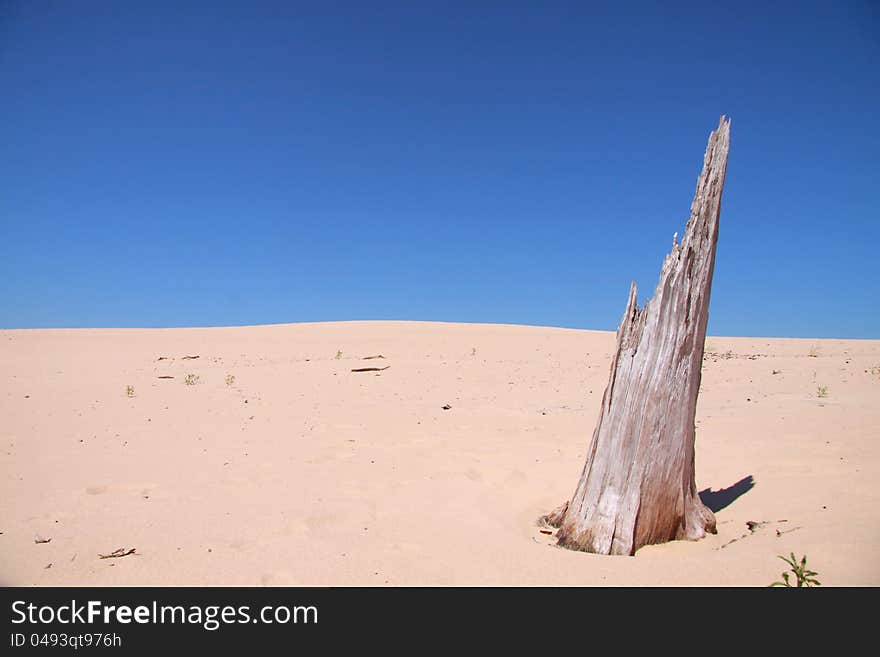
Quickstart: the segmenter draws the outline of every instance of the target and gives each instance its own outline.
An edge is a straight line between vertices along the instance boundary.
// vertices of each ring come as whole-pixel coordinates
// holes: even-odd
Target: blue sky
[[[126,327],[234,325],[358,319],[399,319],[505,323],[615,329],[624,309],[630,279],[638,282],[641,302],[652,293],[674,232],[683,230],[709,132],[723,113],[732,117],[731,143],[708,331],[716,335],[880,338],[878,238],[880,63],[880,10],[876,2],[635,3],[547,2],[59,2],[1,0],[0,16],[0,327]]]

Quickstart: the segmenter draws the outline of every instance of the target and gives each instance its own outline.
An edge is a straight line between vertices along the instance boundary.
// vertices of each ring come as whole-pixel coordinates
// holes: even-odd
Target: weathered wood
[[[722,116],[718,129],[710,135],[686,230],[681,245],[673,237],[673,248],[665,260],[654,296],[639,310],[635,282],[631,286],[627,307],[617,332],[617,344],[608,383],[582,475],[571,501],[541,519],[555,528],[559,546],[601,554],[633,555],[641,546],[679,539],[698,539],[715,530],[715,516],[698,498],[694,470],[695,417],[717,240],[719,215],[729,147],[729,121]]]

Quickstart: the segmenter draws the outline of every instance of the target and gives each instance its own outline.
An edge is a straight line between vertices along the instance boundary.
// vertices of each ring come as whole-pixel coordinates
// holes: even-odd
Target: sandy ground
[[[804,553],[823,585],[880,585],[880,341],[708,338],[697,422],[697,484],[717,511],[719,533],[704,540],[645,547],[634,557],[607,557],[556,549],[534,520],[570,497],[579,476],[608,374],[614,333],[534,327],[403,322],[348,322],[236,328],[144,330],[0,330],[0,498],[0,585],[768,585],[787,567],[776,555]],[[123,558],[99,559],[119,547],[137,551]],[[388,367],[382,372],[352,373],[354,367]]]

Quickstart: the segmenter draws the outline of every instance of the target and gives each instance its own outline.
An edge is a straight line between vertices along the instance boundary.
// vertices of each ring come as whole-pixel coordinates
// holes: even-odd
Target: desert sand
[[[708,337],[697,416],[696,473],[698,487],[716,511],[718,533],[707,538],[645,547],[632,557],[590,555],[557,548],[535,520],[569,498],[578,480],[608,375],[615,333],[538,327],[410,322],[341,322],[229,328],[0,330],[0,474],[0,585],[698,585],[769,585],[787,567],[776,555],[805,554],[823,586],[880,584],[880,341]],[[99,559],[119,548],[136,552],[121,558]],[[380,372],[351,372],[362,367],[388,367]]]

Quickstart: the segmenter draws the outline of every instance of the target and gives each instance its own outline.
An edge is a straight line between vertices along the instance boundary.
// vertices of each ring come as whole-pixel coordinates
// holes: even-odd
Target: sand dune
[[[535,327],[404,322],[346,322],[235,328],[131,330],[0,330],[0,474],[0,585],[767,585],[786,568],[776,555],[804,552],[823,585],[880,585],[880,341],[708,338],[697,424],[696,483],[717,510],[719,533],[704,540],[645,547],[634,557],[603,557],[559,549],[535,524],[536,518],[569,498],[577,481],[607,378],[614,333]],[[97,555],[135,547],[135,555],[102,560]],[[351,372],[356,368],[389,366],[381,372]]]

